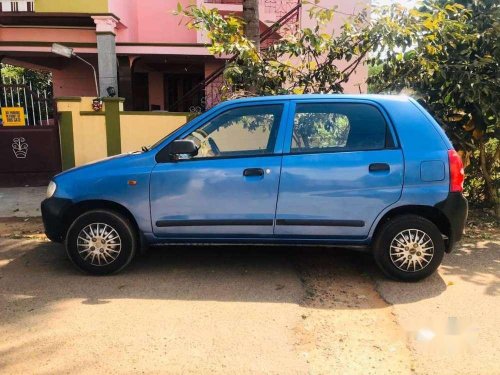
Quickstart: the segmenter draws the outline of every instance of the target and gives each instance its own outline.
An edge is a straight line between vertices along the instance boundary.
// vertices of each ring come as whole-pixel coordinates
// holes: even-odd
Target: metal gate
[[[0,107],[22,107],[24,111],[26,122],[26,126],[39,126],[54,125],[54,102],[51,94],[45,90],[33,89],[33,84],[22,77],[21,79],[3,78],[0,84]]]
[[[6,122],[0,122],[0,187],[29,185],[34,186],[47,184],[51,177],[61,171],[61,165],[59,135],[55,117],[55,104],[51,94],[44,90],[36,90],[31,82],[27,82],[24,78],[16,79],[3,78],[0,84],[0,107],[6,114],[7,108],[14,108],[23,114],[24,125],[16,126],[11,126]]]

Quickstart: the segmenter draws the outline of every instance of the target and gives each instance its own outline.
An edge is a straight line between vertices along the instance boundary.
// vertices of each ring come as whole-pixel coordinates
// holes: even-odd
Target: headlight
[[[46,197],[49,198],[53,196],[56,190],[57,186],[55,182],[51,181],[50,182],[47,188]]]

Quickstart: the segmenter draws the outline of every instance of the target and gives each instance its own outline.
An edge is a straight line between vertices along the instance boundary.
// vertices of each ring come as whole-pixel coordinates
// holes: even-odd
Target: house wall
[[[129,0],[125,1],[121,0],[108,0],[109,4],[109,12],[117,15],[120,19],[122,25],[117,32],[116,38],[117,42],[125,42],[134,43],[139,42],[138,31],[139,20],[137,10],[137,2],[134,0]]]
[[[53,80],[53,87],[54,97],[74,96],[77,95],[96,97],[97,96],[94,78],[92,69],[81,61],[73,59],[59,69],[51,69]],[[93,62],[94,58],[85,56]],[[96,60],[94,66],[98,67]]]
[[[217,8],[223,11],[242,12],[242,4],[222,4],[206,3],[202,0],[65,0],[35,0],[35,12],[40,13],[54,12],[59,13],[113,14],[120,18],[121,25],[117,33],[117,41],[132,43],[138,42],[147,43],[197,43],[196,30],[187,30],[181,17],[173,14],[179,2],[184,8],[191,5],[204,6],[208,8]],[[295,0],[282,0],[274,2],[260,0],[260,17],[263,23],[269,24],[278,19],[284,12],[295,4]]]
[[[52,73],[53,91],[54,97],[62,97],[73,96],[82,94],[86,96],[93,97],[97,97],[92,69],[80,61],[75,59],[69,60],[61,58],[51,57],[40,60],[35,58],[26,59],[26,57],[22,59],[18,58],[5,57],[1,60],[4,63],[27,68],[33,70]],[[93,56],[84,56],[96,66],[96,58]]]
[[[185,43],[197,43],[196,31],[187,29],[181,17],[173,14],[176,9],[179,2],[184,8],[192,4],[189,0],[129,0],[125,1],[121,0],[109,0],[109,12],[117,15],[120,19],[124,27],[119,27],[116,34],[117,42],[128,42],[132,43],[136,42],[145,43],[172,43],[176,44]]]
[[[30,27],[14,27],[2,26],[0,29],[0,41],[19,42],[29,44],[30,41],[53,43],[53,42],[66,43],[96,43],[96,34],[94,28],[84,29],[67,28],[61,27],[42,28]]]
[[[35,12],[53,12],[60,13],[64,12],[71,13],[108,13],[108,0],[35,0]],[[125,2],[129,0],[121,0]]]
[[[63,169],[66,169],[106,157],[107,153],[106,137],[101,136],[106,132],[105,118],[103,114],[94,115],[90,109],[91,98],[75,98],[58,99],[57,106],[57,110],[60,115],[61,155]]]
[[[159,113],[123,112],[120,116],[121,142],[121,148],[122,152],[128,152],[140,150],[141,146],[154,144],[159,140],[177,129],[188,121],[188,115],[182,113],[178,114],[172,113]]]
[[[164,83],[163,72],[148,72],[149,90],[149,105],[160,105],[160,110],[164,110]]]
[[[107,148],[106,137],[98,136],[106,133],[105,117],[96,115],[82,115],[80,116],[75,116],[73,120],[74,151],[75,155],[75,165],[80,165],[88,163],[92,161],[104,158],[107,156]]]
[[[61,155],[63,170],[119,153],[141,150],[141,146],[153,144],[166,135],[172,132],[187,122],[193,114],[185,113],[179,113],[129,112],[123,111],[123,99],[117,98],[105,98],[102,110],[98,112],[93,111],[91,106],[93,97],[67,97],[57,99],[57,109],[59,116],[59,130],[61,137]],[[118,145],[118,152],[109,151]]]

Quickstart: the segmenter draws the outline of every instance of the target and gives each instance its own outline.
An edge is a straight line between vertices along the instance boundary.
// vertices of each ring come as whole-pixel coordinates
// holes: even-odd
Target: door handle
[[[243,171],[243,176],[247,177],[254,176],[263,176],[264,174],[264,170],[261,168],[248,168]]]
[[[373,163],[369,165],[369,172],[388,171],[390,171],[390,167],[389,164],[385,163]]]

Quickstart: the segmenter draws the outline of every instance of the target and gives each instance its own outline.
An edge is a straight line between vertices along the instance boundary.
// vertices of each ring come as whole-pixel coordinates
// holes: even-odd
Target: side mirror
[[[198,153],[198,147],[194,140],[175,140],[159,152],[156,156],[156,161],[160,163],[174,161],[179,159],[179,155],[183,155],[196,156]]]
[[[186,154],[192,156],[196,156],[198,152],[198,148],[196,144],[193,140],[175,140],[168,146],[170,155],[175,155]]]

